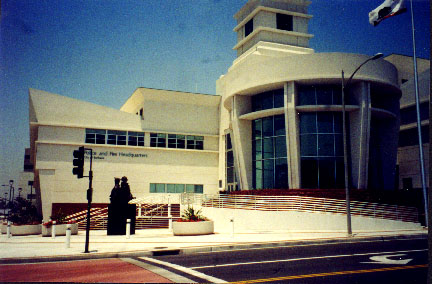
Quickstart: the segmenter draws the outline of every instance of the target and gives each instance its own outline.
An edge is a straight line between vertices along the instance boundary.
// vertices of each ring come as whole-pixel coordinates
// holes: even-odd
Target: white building
[[[87,178],[78,180],[72,173],[72,152],[80,146],[93,149],[94,192],[93,202],[102,206],[108,204],[115,177],[127,176],[134,196],[140,197],[159,194],[176,194],[184,192],[214,194],[221,190],[276,188],[290,189],[307,188],[344,188],[342,133],[341,72],[348,78],[356,68],[369,57],[365,55],[337,53],[315,53],[309,46],[308,21],[313,17],[306,12],[310,1],[298,0],[251,0],[234,16],[238,23],[234,30],[238,36],[238,41],[234,48],[238,56],[229,69],[216,83],[216,95],[208,95],[142,88],[138,88],[119,110],[109,108],[30,88],[30,139],[35,185],[45,220],[58,208],[82,210],[86,203]],[[396,66],[381,59],[367,63],[354,77],[347,92],[348,131],[350,182],[353,188],[393,189],[395,185],[396,163],[399,123],[399,101],[401,94]]]

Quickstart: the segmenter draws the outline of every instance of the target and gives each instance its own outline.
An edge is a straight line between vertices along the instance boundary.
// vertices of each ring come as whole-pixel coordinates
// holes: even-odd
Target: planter
[[[65,236],[66,234],[66,224],[60,224],[58,225],[54,225],[56,226],[55,231],[55,235],[58,236]],[[50,237],[52,234],[52,226],[48,227],[48,228],[42,225],[42,236],[45,237]],[[71,224],[71,234],[73,235],[77,235],[78,233],[78,225],[76,222],[75,224]]]
[[[197,222],[173,222],[173,234],[177,236],[185,236],[204,235],[213,234],[214,232],[214,222],[212,221],[201,221]]]
[[[10,229],[10,233],[14,236],[33,235],[37,235],[41,234],[41,225],[39,224],[35,224],[37,225],[11,225]],[[7,233],[7,224],[5,225],[3,224],[2,228],[2,232]]]

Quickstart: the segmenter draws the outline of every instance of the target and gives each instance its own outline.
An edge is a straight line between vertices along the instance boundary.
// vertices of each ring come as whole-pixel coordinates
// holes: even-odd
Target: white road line
[[[147,257],[140,257],[140,259],[151,262],[159,264],[176,269],[177,270],[184,272],[188,274],[205,280],[210,282],[211,283],[227,283],[227,281],[213,277],[197,271],[192,270],[191,268],[187,268],[182,266],[170,263]]]
[[[193,283],[193,281],[187,278],[167,270],[144,262],[129,258],[119,258],[122,260],[129,263],[136,265],[140,267],[148,270],[172,281],[175,283]]]
[[[342,244],[348,244],[352,242],[345,242],[343,243],[334,243],[314,244],[290,245],[271,247],[258,247],[254,248],[250,247],[245,248],[229,249],[225,250],[209,251],[201,252],[197,252],[197,254],[210,254],[227,252],[251,250],[275,249],[284,248],[296,247],[311,246],[324,246]],[[408,240],[406,239],[395,239],[393,240],[381,240],[382,242],[399,241],[403,241]],[[357,241],[354,243],[371,243],[378,242],[375,240],[371,240],[373,241]],[[417,238],[419,239],[407,239],[409,240],[423,240],[423,238]],[[246,243],[245,246],[249,246]]]
[[[357,254],[337,255],[326,256],[310,257],[302,258],[290,259],[274,260],[266,261],[246,262],[242,263],[222,264],[194,267],[190,267],[190,269],[198,269],[211,268],[220,267],[239,266],[244,265],[263,264],[268,263],[287,262],[298,261],[307,260],[318,259],[331,258],[348,257],[355,256],[374,255],[387,254],[400,253],[417,252],[424,251],[428,251],[428,249],[423,249],[419,250],[415,250],[399,251],[386,252],[366,253]]]

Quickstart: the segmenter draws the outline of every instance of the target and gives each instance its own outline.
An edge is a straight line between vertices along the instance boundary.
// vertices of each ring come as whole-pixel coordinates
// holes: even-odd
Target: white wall
[[[230,219],[234,218],[235,231],[263,231],[267,230],[312,231],[346,231],[346,215],[326,213],[311,213],[291,211],[285,211],[273,212],[222,208],[224,209],[202,207],[202,214],[215,222],[215,231],[229,233],[232,229]],[[420,229],[422,225],[415,223],[378,219],[364,217],[352,216],[352,229],[354,233],[357,231],[373,231]]]
[[[204,184],[204,193],[209,194],[218,193],[218,152],[209,152],[198,150],[189,150],[167,149],[144,147],[144,148],[120,146],[115,147],[109,146],[85,145],[94,150],[93,171],[94,175],[93,184],[94,193],[92,202],[99,203],[109,203],[109,196],[114,183],[114,177],[128,176],[132,194],[136,197],[142,197],[149,194],[150,183]],[[73,151],[77,149],[77,145],[70,145],[39,143],[37,145],[36,168],[39,172],[42,203],[44,219],[50,216],[52,203],[86,203],[86,191],[88,187],[88,178],[77,179],[72,173]],[[85,162],[85,176],[89,169],[89,160]]]

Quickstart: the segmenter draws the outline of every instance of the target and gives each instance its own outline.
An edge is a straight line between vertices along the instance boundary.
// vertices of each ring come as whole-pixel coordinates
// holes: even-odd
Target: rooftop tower
[[[246,56],[255,51],[259,51],[270,55],[276,53],[281,55],[285,54],[305,54],[314,53],[313,49],[309,48],[309,39],[313,37],[308,31],[308,21],[313,17],[307,14],[307,9],[311,2],[304,0],[250,0],[233,16],[237,21],[237,26],[233,29],[237,34],[237,43],[233,48],[237,53],[238,58]]]

